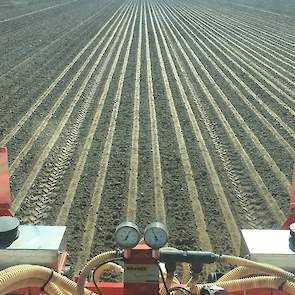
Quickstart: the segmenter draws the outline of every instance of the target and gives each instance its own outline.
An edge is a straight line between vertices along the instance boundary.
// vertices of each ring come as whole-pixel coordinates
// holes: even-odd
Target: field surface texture
[[[23,223],[67,225],[68,249],[72,266],[77,272],[90,257],[102,251],[114,248],[113,232],[119,223],[126,220],[135,221],[142,231],[146,224],[157,220],[167,224],[170,235],[170,245],[183,249],[200,249],[224,253],[238,253],[240,245],[239,228],[278,228],[288,213],[292,160],[295,154],[295,6],[292,0],[273,1],[265,0],[55,0],[0,0],[0,146],[8,146],[14,210]]]

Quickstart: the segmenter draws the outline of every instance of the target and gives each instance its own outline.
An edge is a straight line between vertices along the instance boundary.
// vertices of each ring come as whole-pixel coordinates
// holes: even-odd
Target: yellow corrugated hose
[[[199,295],[201,290],[204,286],[208,287],[213,286],[218,286],[224,289],[228,292],[245,291],[251,289],[261,288],[272,289],[281,289],[293,295],[295,295],[295,284],[284,279],[285,278],[266,276],[262,276],[258,277],[253,277],[249,278],[218,282],[213,283],[209,284],[199,284],[195,286],[195,294]]]
[[[66,293],[75,294],[77,286],[77,284],[71,280],[64,276],[48,268],[42,266],[28,265],[20,265],[18,266],[14,266],[5,270],[1,271],[0,280],[0,294],[5,294],[4,291],[10,290],[10,292],[20,287],[20,281],[23,287],[32,287],[32,283],[36,283],[36,279],[40,285],[36,287],[40,287],[46,284],[45,288],[52,295],[61,295]],[[90,295],[91,291],[83,288],[82,294],[86,295]],[[48,281],[50,277],[50,281]]]
[[[77,291],[76,289],[77,295],[82,295],[86,279],[90,271],[96,267],[98,265],[106,261],[106,260],[118,257],[120,257],[117,251],[107,251],[109,252],[102,253],[98,255],[93,258],[86,264],[82,270],[77,283]]]
[[[252,276],[263,275],[276,275],[272,273],[268,273],[264,270],[258,270],[256,269],[243,266],[240,266],[233,269],[225,274],[219,279],[218,278],[217,283],[220,282],[238,279],[244,278]]]
[[[233,265],[243,266],[254,269],[259,272],[263,272],[267,274],[275,276],[284,278],[291,281],[295,281],[295,274],[292,273],[284,270],[278,267],[272,266],[272,265],[255,262],[244,258],[233,256],[227,255],[223,255],[219,257],[219,262],[222,263]]]
[[[121,266],[111,262],[103,265],[98,269],[96,270],[94,274],[94,278],[96,282],[99,281],[102,274],[107,271],[112,271],[116,273],[122,273],[124,270]]]

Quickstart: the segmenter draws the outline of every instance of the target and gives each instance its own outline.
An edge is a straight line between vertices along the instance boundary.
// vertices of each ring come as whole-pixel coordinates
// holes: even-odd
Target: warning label
[[[140,264],[125,264],[124,271],[124,282],[129,283],[158,283],[159,281],[159,273],[157,265],[152,265],[146,264],[148,265]]]

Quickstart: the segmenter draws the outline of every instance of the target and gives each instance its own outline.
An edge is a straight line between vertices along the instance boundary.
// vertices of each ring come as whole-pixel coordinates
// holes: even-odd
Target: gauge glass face
[[[151,227],[146,230],[144,238],[147,245],[154,249],[158,249],[164,246],[167,242],[168,237],[166,232],[164,229],[155,227]]]
[[[140,237],[138,232],[136,229],[129,226],[125,226],[120,228],[116,231],[115,237],[117,244],[124,249],[130,249],[136,246],[138,243],[140,239]]]

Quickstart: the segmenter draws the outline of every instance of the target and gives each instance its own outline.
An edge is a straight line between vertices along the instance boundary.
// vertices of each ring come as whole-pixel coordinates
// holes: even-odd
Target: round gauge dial
[[[130,222],[122,222],[116,229],[115,234],[115,238],[117,245],[123,249],[130,249],[136,246],[139,242],[140,238],[140,234],[138,228],[134,223]]]
[[[168,235],[166,226],[159,222],[154,222],[147,226],[144,233],[144,239],[146,244],[153,249],[158,249],[162,247],[167,243],[168,239]]]

